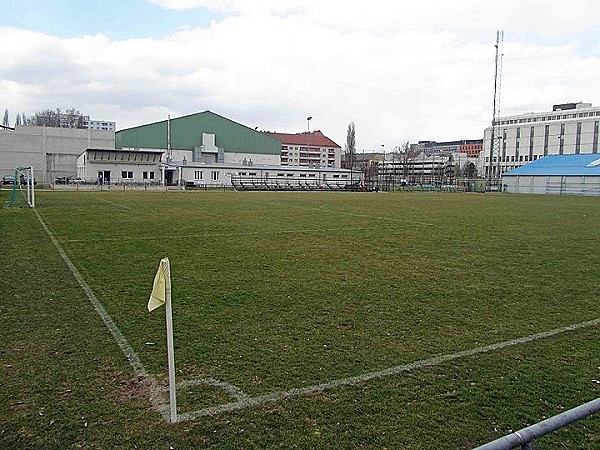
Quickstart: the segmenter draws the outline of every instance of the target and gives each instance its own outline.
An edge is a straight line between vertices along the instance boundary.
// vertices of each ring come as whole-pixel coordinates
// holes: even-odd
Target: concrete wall
[[[34,170],[34,176],[40,183],[47,183],[59,176],[77,176],[77,157],[88,148],[114,149],[115,135],[113,131],[27,126],[17,126],[15,131],[5,130],[0,130],[0,176],[14,173],[15,166],[32,166]]]

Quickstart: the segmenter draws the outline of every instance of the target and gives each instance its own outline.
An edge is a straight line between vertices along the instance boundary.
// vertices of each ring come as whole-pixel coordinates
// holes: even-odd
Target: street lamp
[[[385,180],[385,144],[381,144],[382,150],[382,154],[383,158],[382,163],[382,171],[381,175],[382,183],[382,187],[384,186],[386,181]]]
[[[312,118],[312,116],[308,116],[310,117],[307,117],[307,147],[306,152],[307,150],[308,163],[309,168],[311,166],[311,162],[310,147],[310,121]]]

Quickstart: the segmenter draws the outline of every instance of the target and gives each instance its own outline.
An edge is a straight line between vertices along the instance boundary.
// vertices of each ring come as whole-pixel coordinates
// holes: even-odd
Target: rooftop
[[[329,147],[334,147],[341,148],[340,146],[326,136],[321,131],[317,130],[316,131],[291,134],[287,133],[281,133],[265,131],[264,133],[280,141],[284,145],[293,145],[306,146],[308,143],[310,146]]]
[[[529,176],[533,175],[546,176],[600,176],[600,154],[581,154],[577,155],[549,155],[525,165],[505,173],[503,176]]]

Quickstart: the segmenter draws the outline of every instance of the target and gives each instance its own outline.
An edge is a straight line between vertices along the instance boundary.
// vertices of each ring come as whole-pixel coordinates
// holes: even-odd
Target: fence
[[[533,425],[522,429],[479,447],[473,450],[510,450],[520,446],[522,450],[533,450],[535,439],[542,437],[572,423],[591,415],[600,411],[600,398],[589,402]]]

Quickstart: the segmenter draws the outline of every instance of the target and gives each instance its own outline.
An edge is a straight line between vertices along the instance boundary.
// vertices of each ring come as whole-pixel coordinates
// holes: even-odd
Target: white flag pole
[[[165,303],[167,338],[168,366],[169,376],[169,388],[170,410],[170,419],[171,423],[177,423],[176,398],[175,371],[173,336],[172,310],[171,297],[171,288],[170,265],[168,258],[164,263],[166,300]]]

